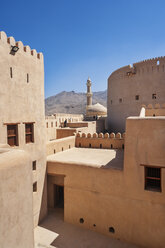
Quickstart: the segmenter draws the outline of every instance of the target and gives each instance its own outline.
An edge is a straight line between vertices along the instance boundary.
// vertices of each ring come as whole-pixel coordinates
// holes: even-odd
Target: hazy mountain
[[[69,92],[64,91],[56,95],[49,97],[45,99],[45,109],[46,115],[56,113],[63,113],[80,114],[84,114],[86,110],[86,94],[84,93],[77,93],[73,91]],[[106,91],[93,92],[93,98],[92,96],[93,104],[98,103],[99,103],[105,106],[106,108],[107,98],[107,91],[105,90]]]

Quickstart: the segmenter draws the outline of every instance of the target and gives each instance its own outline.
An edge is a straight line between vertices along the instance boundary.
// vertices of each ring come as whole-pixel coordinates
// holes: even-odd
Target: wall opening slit
[[[10,67],[10,77],[13,78],[13,74],[12,67]]]

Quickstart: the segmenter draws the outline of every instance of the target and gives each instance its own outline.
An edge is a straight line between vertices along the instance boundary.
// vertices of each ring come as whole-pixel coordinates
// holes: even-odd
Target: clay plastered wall
[[[162,105],[158,104],[154,104],[156,105],[148,104],[150,105],[144,106],[145,108],[145,116],[165,116],[165,104],[160,104]]]
[[[71,123],[67,123],[67,127],[74,128],[83,128],[82,131],[83,132],[88,133],[88,132],[92,133],[96,132],[96,127],[97,125],[96,121],[91,121],[93,122],[88,121],[90,122],[85,122]]]
[[[46,149],[47,147],[47,156],[52,154],[55,153],[59,152],[75,147],[75,136],[70,136],[72,137],[68,137],[59,139],[52,141],[47,142]]]
[[[60,129],[56,129],[56,138],[59,139],[71,136],[74,136],[75,132],[76,134],[76,129],[72,128],[64,128]]]
[[[35,50],[31,50],[29,46],[24,46],[22,42],[16,42],[12,36],[8,38],[4,32],[0,32],[0,81],[1,85],[0,90],[0,111],[1,115],[0,122],[0,143],[7,143],[7,127],[4,123],[18,123],[18,130],[19,148],[20,148],[29,152],[31,156],[31,161],[36,161],[36,170],[33,178],[33,182],[37,181],[37,192],[34,196],[33,203],[34,201],[34,223],[36,226],[38,222],[41,203],[46,166],[46,139],[45,126],[44,103],[44,72],[43,55]],[[34,122],[34,143],[25,144],[25,126],[24,122]],[[19,48],[18,52],[14,55],[10,54],[11,49],[11,45],[15,45],[16,43]],[[43,212],[41,216],[46,214],[46,206],[42,208]],[[29,82],[27,82],[27,73],[29,76]],[[11,73],[10,68],[12,68],[12,78]]]
[[[13,150],[6,148],[1,148],[0,151],[1,155],[0,156],[0,211],[0,247],[3,248],[11,247],[14,248],[33,248],[34,243],[33,230],[33,210],[32,187],[32,182],[31,161],[29,156],[25,152],[18,150]]]
[[[108,97],[107,108],[108,112],[107,125],[107,130],[115,132],[125,132],[125,122],[127,117],[132,116],[138,116],[140,112],[141,106],[143,104],[147,105],[151,103],[152,105],[157,103],[162,104],[165,102],[165,89],[164,85],[165,67],[165,57],[162,57],[148,60],[133,64],[133,67],[128,66],[121,68],[112,73],[108,80]],[[152,99],[152,94],[156,94],[156,99]],[[136,95],[139,95],[139,100],[134,99]],[[122,99],[122,102],[119,102],[119,99]]]
[[[74,134],[79,132],[80,133],[90,133],[92,134],[96,132],[96,123],[95,121],[93,122],[89,122],[76,125],[76,123],[74,123],[75,128],[70,128],[72,127],[66,128],[62,128],[56,129],[56,138],[59,139],[66,137],[73,136]]]
[[[165,232],[165,168],[164,169],[165,161],[164,151],[165,149],[165,117],[160,118],[154,117],[152,118],[133,118],[127,120],[127,124],[125,140],[124,163],[124,170],[106,169],[102,169],[93,168],[79,164],[68,164],[48,162],[48,174],[53,175],[59,175],[64,176],[64,217],[65,221],[97,231],[116,238],[137,244],[143,247],[160,248],[164,248],[165,238],[164,234]],[[162,193],[144,190],[145,178],[143,165],[153,166],[163,166],[162,173]],[[109,233],[109,227],[115,228],[115,233]],[[84,224],[79,223],[80,218],[84,218]]]
[[[96,134],[98,133],[90,134],[92,133],[84,134],[86,133],[80,134],[79,132],[76,136],[76,147],[90,148],[94,148],[111,149],[120,149],[124,148],[124,140],[125,134],[121,135],[122,134],[118,133],[115,135],[114,133],[108,134],[110,133],[102,134],[104,133]]]
[[[88,122],[79,122],[75,123],[67,123],[67,125],[65,126],[72,128],[86,127],[88,127]]]
[[[165,144],[165,117],[149,117],[143,118],[135,117],[131,117],[127,119],[126,132],[127,133],[125,143],[125,163],[128,167],[133,163],[135,166],[140,165],[149,165],[161,167],[161,166],[165,167],[165,158],[164,154]],[[129,154],[133,154],[130,157]],[[136,139],[133,137],[135,135]],[[164,169],[161,170],[164,171]],[[164,179],[163,182],[164,184]]]
[[[104,132],[105,132],[105,126],[106,118],[104,117],[99,118],[96,122],[96,131],[97,133]]]
[[[82,121],[84,117],[83,115],[79,114],[73,114],[59,113],[55,113],[53,116],[61,122],[64,122],[66,118],[68,122],[75,122]]]
[[[64,179],[64,220],[70,223],[94,230],[118,239],[137,244],[146,247],[163,248],[165,240],[164,233],[165,229],[164,224],[165,219],[164,208],[165,201],[164,198],[164,194],[150,192],[148,191],[144,191],[143,176],[138,166],[136,178],[133,180],[129,175],[125,176],[125,171],[116,170],[100,169],[91,168],[86,166],[61,164],[48,162],[48,174],[65,176]],[[109,227],[113,227],[116,230],[114,234],[109,232]],[[80,224],[80,218],[84,218],[84,223]],[[163,186],[163,190],[165,190],[165,186]]]
[[[47,142],[52,140],[56,139],[56,136],[57,128],[53,128],[49,127],[51,128],[46,128],[46,140]]]

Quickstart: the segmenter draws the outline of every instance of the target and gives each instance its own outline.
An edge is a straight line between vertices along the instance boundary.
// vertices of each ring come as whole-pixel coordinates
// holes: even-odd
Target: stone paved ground
[[[42,224],[35,229],[35,248],[138,248],[138,246],[137,246],[116,240],[107,236],[105,236],[96,232],[75,226],[71,224],[65,223],[63,220],[63,213],[59,210],[58,214],[53,211],[49,214],[47,218],[42,222]]]

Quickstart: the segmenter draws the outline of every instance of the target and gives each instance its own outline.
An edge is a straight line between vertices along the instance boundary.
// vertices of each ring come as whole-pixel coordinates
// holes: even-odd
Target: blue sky
[[[24,44],[44,53],[45,73],[45,96],[47,97],[58,93],[62,91],[74,91],[79,92],[86,91],[86,80],[89,75],[93,83],[92,91],[106,90],[107,86],[107,79],[114,70],[122,66],[145,59],[165,55],[165,0],[46,0],[27,0],[7,1],[1,0],[0,29],[6,32],[8,36],[13,36],[17,41],[21,40]]]

